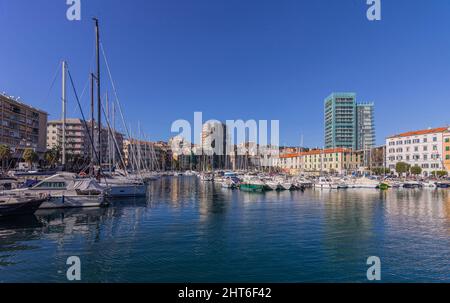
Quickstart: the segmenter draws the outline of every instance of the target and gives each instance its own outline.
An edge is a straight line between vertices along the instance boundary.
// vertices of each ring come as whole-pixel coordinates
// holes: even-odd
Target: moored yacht
[[[30,196],[35,197],[41,195],[48,195],[48,200],[42,203],[39,208],[42,209],[65,208],[94,207],[99,207],[107,205],[107,203],[104,198],[104,188],[99,185],[94,179],[88,178],[78,179],[75,174],[65,173],[60,173],[47,178],[30,188],[12,190],[2,192],[1,195],[12,196]]]
[[[379,188],[380,184],[380,182],[379,181],[370,179],[364,176],[365,177],[358,178],[351,180],[349,186],[353,188],[370,188],[374,189]]]
[[[147,186],[144,182],[134,179],[129,179],[125,177],[117,176],[110,176],[102,179],[100,184],[105,190],[105,194],[110,198],[121,198],[144,197],[147,195]]]

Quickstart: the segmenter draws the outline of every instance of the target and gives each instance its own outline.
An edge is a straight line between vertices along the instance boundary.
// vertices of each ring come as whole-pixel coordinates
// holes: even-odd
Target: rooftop
[[[341,148],[334,148],[332,149],[326,149],[322,150],[322,149],[313,150],[306,152],[295,153],[289,154],[280,155],[280,158],[292,158],[302,156],[315,155],[324,154],[337,153],[352,152],[352,150],[351,149]]]
[[[441,133],[449,130],[449,127],[440,127],[438,128],[431,128],[423,130],[412,131],[398,134],[388,137],[388,139],[392,138],[405,137],[415,136],[422,135],[437,133]]]
[[[7,99],[7,101],[15,103],[19,105],[24,106],[36,111],[45,115],[48,115],[48,113],[40,109],[34,107],[28,104],[26,104],[21,101],[20,102],[20,97],[18,97],[10,96],[5,93],[0,93],[0,97]]]

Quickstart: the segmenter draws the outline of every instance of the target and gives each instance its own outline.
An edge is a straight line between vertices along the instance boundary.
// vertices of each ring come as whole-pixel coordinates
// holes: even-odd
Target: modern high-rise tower
[[[352,93],[333,93],[325,99],[325,148],[339,148],[337,147],[356,149],[356,94]]]
[[[364,103],[362,104],[358,104],[356,109],[357,113],[357,150],[367,150],[373,148],[375,145],[375,134],[374,111],[374,103]]]
[[[350,148],[356,150],[369,149],[375,146],[374,106],[374,103],[366,103],[358,104],[356,101],[356,93],[333,93],[326,98],[324,104],[325,132],[325,148]]]

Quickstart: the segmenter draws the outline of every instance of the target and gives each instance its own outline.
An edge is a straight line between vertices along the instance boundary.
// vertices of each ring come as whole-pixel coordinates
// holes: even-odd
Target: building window
[[[445,142],[448,143],[450,143],[450,138],[445,138]]]
[[[437,137],[433,137],[433,142],[437,142]]]

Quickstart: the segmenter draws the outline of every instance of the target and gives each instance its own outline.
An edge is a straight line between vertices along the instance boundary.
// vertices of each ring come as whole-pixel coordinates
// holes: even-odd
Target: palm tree
[[[1,145],[0,146],[0,158],[2,170],[4,169],[5,160],[6,162],[11,156],[11,151],[9,146],[3,144]]]
[[[32,149],[28,149],[30,148],[26,149],[25,150],[23,154],[23,159],[29,164],[30,168],[32,168],[32,164],[38,160],[38,156],[36,152]]]
[[[59,160],[61,156],[61,148],[57,146],[54,147],[46,152],[44,156],[44,158],[47,163],[50,167],[53,167]]]

